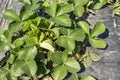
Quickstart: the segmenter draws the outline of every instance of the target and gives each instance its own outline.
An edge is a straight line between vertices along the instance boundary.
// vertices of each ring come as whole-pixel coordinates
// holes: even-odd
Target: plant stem
[[[75,77],[78,78],[77,72],[76,74],[75,72]]]
[[[36,76],[33,76],[33,80],[38,80]]]
[[[48,30],[51,29],[51,28],[54,24],[51,20],[50,26],[49,24]],[[46,32],[46,35],[49,35],[49,32]]]
[[[50,28],[55,24],[51,21],[50,25],[49,25],[48,29],[52,29]]]

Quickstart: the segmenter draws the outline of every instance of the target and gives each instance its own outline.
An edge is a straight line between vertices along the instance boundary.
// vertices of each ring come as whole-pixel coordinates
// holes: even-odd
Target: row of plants
[[[0,52],[4,52],[5,53],[5,57],[0,61],[0,80],[55,80],[64,80],[69,73],[75,74],[75,77],[70,80],[96,80],[95,78],[91,76],[86,74],[80,77],[77,76],[77,72],[81,71],[83,66],[86,67],[91,66],[92,62],[96,62],[100,60],[100,58],[96,53],[91,50],[87,50],[86,48],[89,44],[92,47],[100,49],[105,48],[106,48],[106,42],[102,39],[98,37],[100,35],[105,32],[106,29],[104,24],[101,22],[96,22],[93,27],[94,28],[90,28],[91,25],[90,25],[85,21],[82,18],[85,13],[88,12],[90,13],[97,9],[99,9],[103,7],[107,4],[113,4],[115,5],[113,10],[114,14],[118,14],[119,16],[120,10],[120,2],[117,0],[116,1],[110,0],[15,0],[22,3],[22,7],[19,14],[17,13],[12,9],[8,9],[4,10],[3,15],[4,19],[9,20],[11,20],[10,21],[9,25],[4,28],[5,29],[0,30]]]

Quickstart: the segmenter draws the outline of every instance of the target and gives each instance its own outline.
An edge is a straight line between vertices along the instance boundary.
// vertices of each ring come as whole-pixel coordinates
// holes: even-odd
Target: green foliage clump
[[[50,76],[55,80],[61,80],[65,78],[68,73],[72,73],[76,75],[76,77],[72,80],[77,80],[79,79],[76,74],[78,72],[81,70],[81,64],[82,64],[86,67],[90,66],[92,62],[96,61],[95,62],[100,60],[100,57],[95,53],[91,50],[86,50],[86,47],[89,43],[92,47],[96,48],[101,49],[106,47],[106,42],[102,39],[97,37],[100,35],[105,32],[106,29],[104,24],[100,22],[96,22],[92,29],[90,29],[89,24],[85,21],[79,20],[79,18],[83,17],[84,13],[88,11],[90,11],[94,9],[98,9],[102,8],[106,3],[107,5],[107,0],[54,0],[18,0],[16,1],[22,2],[23,5],[20,11],[20,12],[19,16],[15,11],[11,9],[7,9],[3,12],[3,16],[6,20],[10,20],[9,24],[4,30],[0,30],[0,52],[3,52],[7,54],[7,56],[3,58],[0,62],[0,80],[36,80],[44,78],[46,76]],[[94,78],[88,75],[83,75],[80,80],[95,80]],[[115,10],[119,7],[115,7],[114,13],[119,13]]]

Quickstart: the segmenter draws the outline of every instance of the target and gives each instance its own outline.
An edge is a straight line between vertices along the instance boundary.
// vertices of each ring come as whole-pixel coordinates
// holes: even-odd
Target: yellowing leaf
[[[92,61],[99,61],[101,59],[100,56],[99,56],[95,53],[93,51],[89,51],[89,55]]]
[[[50,44],[46,42],[42,42],[41,44],[40,42],[40,47],[47,49],[53,52],[54,52],[54,47]]]

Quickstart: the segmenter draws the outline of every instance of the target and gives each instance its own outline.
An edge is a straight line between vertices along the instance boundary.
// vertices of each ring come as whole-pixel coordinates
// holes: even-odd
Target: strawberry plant
[[[104,4],[106,4],[106,0],[100,0],[100,4],[97,0],[94,1],[96,2],[91,2],[88,0],[80,0],[82,1],[76,0],[15,0],[21,2],[22,2],[22,7],[19,14],[17,14],[14,10],[10,9],[8,9],[4,10],[3,15],[3,16],[6,20],[10,20],[10,21],[9,25],[4,28],[6,29],[0,30],[0,52],[4,52],[6,56],[0,61],[0,80],[39,80],[43,79],[43,80],[47,77],[52,80],[61,80],[65,78],[68,74],[69,73],[75,74],[77,76],[72,80],[77,80],[79,79],[76,73],[80,71],[81,69],[81,64],[82,64],[86,67],[90,66],[92,62],[101,60],[100,59],[100,57],[95,53],[91,50],[87,50],[86,48],[88,44],[95,48],[101,49],[106,47],[106,42],[102,39],[98,37],[100,35],[105,32],[105,28],[106,29],[104,24],[100,22],[96,22],[93,27],[94,28],[90,29],[90,25],[85,21],[80,20],[80,19],[87,10],[89,8],[86,6],[92,5],[94,10],[103,7]],[[94,78],[88,75],[81,76],[81,80],[95,80]]]

